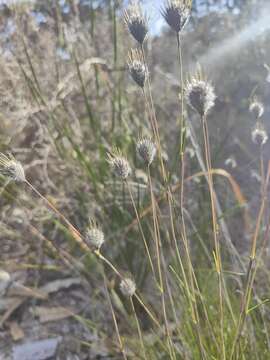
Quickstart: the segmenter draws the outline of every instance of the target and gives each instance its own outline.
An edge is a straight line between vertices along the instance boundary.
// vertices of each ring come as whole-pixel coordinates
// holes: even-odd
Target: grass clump
[[[110,6],[91,8],[91,17],[84,19],[79,6],[68,21],[57,7],[55,19],[57,31],[45,27],[42,39],[50,51],[57,48],[62,58],[55,62],[56,72],[45,81],[48,68],[42,56],[40,43],[21,36],[19,31],[23,25],[17,16],[22,9],[18,6],[13,8],[17,29],[12,60],[20,78],[20,87],[26,92],[17,111],[24,114],[24,131],[29,135],[24,140],[27,156],[17,150],[15,156],[4,155],[11,144],[4,144],[0,159],[0,173],[3,178],[2,197],[19,207],[26,207],[33,212],[42,208],[42,215],[35,224],[31,216],[27,228],[33,236],[43,240],[55,260],[59,255],[63,267],[75,271],[90,285],[104,286],[103,305],[110,313],[108,338],[111,337],[115,357],[146,359],[230,359],[264,359],[270,349],[267,298],[268,285],[256,286],[270,272],[263,262],[270,228],[267,199],[270,171],[269,161],[264,151],[268,138],[266,127],[263,121],[264,105],[254,97],[248,109],[257,121],[250,135],[259,157],[260,185],[257,190],[259,199],[255,215],[251,218],[241,187],[227,170],[215,167],[217,151],[213,151],[212,144],[218,92],[199,68],[195,74],[185,72],[186,67],[183,56],[185,49],[184,37],[192,12],[191,1],[165,1],[161,14],[177,37],[172,46],[175,52],[173,62],[177,68],[176,116],[169,116],[174,131],[166,155],[166,129],[169,119],[161,115],[166,112],[155,99],[157,73],[152,65],[148,44],[149,23],[138,2],[133,2],[124,12],[124,19],[119,18],[117,2],[110,2]],[[251,240],[243,253],[232,239],[229,230],[231,212],[247,225],[243,230]],[[218,177],[228,179],[231,186],[229,195],[236,197],[237,203],[225,210],[224,185]],[[138,49],[128,50],[127,31],[137,43]],[[20,196],[14,192],[12,182],[24,193],[22,206]],[[137,86],[134,90],[125,76],[126,69]],[[48,51],[48,64],[52,64],[56,58]],[[29,151],[27,139],[32,138],[33,151]],[[42,164],[42,172],[36,173],[36,164]],[[104,38],[104,45],[100,40],[104,34],[110,35],[111,39]],[[74,30],[74,42],[67,26]],[[127,52],[128,56],[127,66],[123,65]],[[79,318],[86,325],[90,319]],[[48,234],[56,234],[50,241]],[[88,43],[89,32],[93,43]],[[203,71],[210,73],[206,65]],[[98,15],[103,20],[96,22]],[[24,158],[25,165],[18,160]]]

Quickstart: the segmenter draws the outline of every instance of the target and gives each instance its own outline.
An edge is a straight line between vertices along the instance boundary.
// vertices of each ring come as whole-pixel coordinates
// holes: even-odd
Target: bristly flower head
[[[263,146],[266,143],[268,139],[268,135],[262,123],[261,122],[257,122],[251,134],[253,143],[254,143],[257,145]]]
[[[214,106],[216,97],[213,86],[206,80],[200,71],[198,71],[197,74],[188,81],[185,90],[185,96],[188,103],[194,110],[196,110],[201,117],[206,116],[213,106]]]
[[[176,33],[180,33],[181,32],[188,21],[191,13],[191,9],[192,1],[190,0],[167,0],[166,4],[162,10],[161,13],[167,23]]]
[[[123,278],[120,284],[120,289],[123,295],[127,297],[131,297],[135,294],[136,290],[136,285],[134,281],[130,278],[125,278],[124,280]]]
[[[148,32],[148,27],[147,20],[143,14],[142,10],[140,6],[137,1],[132,1],[128,8],[124,12],[124,19],[127,26],[131,34],[140,45],[142,45],[145,39]]]
[[[111,153],[108,153],[108,161],[111,167],[114,174],[122,180],[126,180],[129,176],[131,173],[131,168],[128,161],[123,155],[121,151],[119,149],[115,148]]]
[[[255,116],[256,120],[260,118],[263,115],[264,111],[264,106],[262,102],[261,102],[255,97],[251,103],[250,102],[249,111]]]
[[[0,154],[0,174],[7,177],[12,180],[19,182],[25,182],[26,180],[24,170],[22,166],[19,162],[15,160],[15,159],[11,154],[9,157],[1,153]]]
[[[128,60],[127,62],[129,71],[133,80],[136,82],[139,87],[144,88],[145,83],[148,73],[148,72],[143,60],[143,56],[141,51],[137,49],[133,49],[129,52],[128,56]]]
[[[92,246],[97,249],[100,249],[105,240],[104,238],[104,234],[103,232],[95,221],[91,220],[90,219],[90,223],[86,231],[85,235],[85,239],[88,245]]]
[[[138,142],[137,140],[136,148],[137,152],[142,160],[146,163],[145,164],[149,166],[153,161],[155,157],[156,153],[156,147],[155,145],[150,138],[146,137],[142,137],[144,138],[139,138]]]

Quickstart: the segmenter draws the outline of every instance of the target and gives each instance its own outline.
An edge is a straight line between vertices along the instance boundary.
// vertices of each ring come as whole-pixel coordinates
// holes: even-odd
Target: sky
[[[164,21],[160,13],[162,7],[166,2],[166,0],[139,0],[145,12],[149,18],[149,24],[150,32],[153,36],[159,33],[163,26],[167,26]],[[215,10],[220,12],[225,10],[225,4],[233,4],[234,0],[219,0],[215,5],[211,5],[211,10],[215,12]],[[204,16],[207,11],[206,5],[204,5],[198,1],[196,2],[199,12],[199,16]],[[123,0],[124,6],[131,2],[129,0]],[[239,9],[234,8],[233,12],[236,14],[239,13]]]

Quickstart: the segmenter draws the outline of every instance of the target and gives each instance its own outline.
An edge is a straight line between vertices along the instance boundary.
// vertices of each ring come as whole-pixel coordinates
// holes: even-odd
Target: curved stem
[[[43,200],[44,200],[49,207],[65,222],[68,227],[69,231],[71,229],[74,235],[75,232],[76,236],[75,239],[77,240],[83,249],[87,252],[91,252],[91,249],[83,242],[83,238],[81,234],[57,208],[44,196],[27,180],[26,179],[26,184]],[[120,279],[124,279],[124,278],[114,265],[105,257],[101,254],[99,250],[93,250],[94,254],[101,260],[108,265],[111,269]],[[140,298],[140,297],[135,294],[136,295],[134,295],[143,307],[146,312],[153,321],[158,327],[161,327],[159,323],[155,317],[143,302]]]
[[[37,195],[42,199],[55,214],[59,216],[72,232],[73,235],[76,240],[84,250],[89,251],[90,251],[90,248],[83,242],[83,238],[81,234],[71,223],[52,203],[43,195],[27,180],[25,180],[25,182],[31,189]]]

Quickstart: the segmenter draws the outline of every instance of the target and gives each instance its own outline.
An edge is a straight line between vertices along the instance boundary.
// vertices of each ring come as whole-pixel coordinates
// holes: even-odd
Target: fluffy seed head
[[[19,162],[15,160],[15,159],[11,154],[9,157],[1,153],[0,154],[0,174],[7,177],[12,180],[19,182],[25,182],[26,179],[25,176],[24,170],[22,166]]]
[[[11,278],[9,273],[1,269],[0,270],[0,280],[1,284],[2,282],[6,282],[5,283],[10,281]]]
[[[130,278],[125,278],[124,280],[123,278],[120,284],[120,289],[123,295],[127,297],[131,297],[135,294],[136,290],[136,285],[134,281]]]
[[[254,143],[257,145],[263,146],[267,141],[268,139],[268,135],[262,123],[258,122],[257,122],[251,134],[253,143]]]
[[[249,110],[253,115],[254,113],[255,118],[258,119],[263,115],[264,111],[264,106],[262,102],[261,102],[256,98],[254,98],[250,105]]]
[[[131,173],[131,168],[127,159],[123,156],[121,151],[119,149],[115,148],[111,153],[108,153],[108,161],[112,169],[113,173],[123,181],[127,179]]]
[[[173,30],[178,33],[181,32],[188,21],[190,16],[191,10],[191,0],[167,0],[166,4],[162,10],[161,13],[167,23],[172,29]]]
[[[140,6],[137,1],[133,1],[129,6],[124,12],[124,19],[130,33],[138,43],[142,45],[145,39],[148,32],[148,27],[147,20],[143,14],[142,10]]]
[[[11,277],[9,273],[1,269],[0,270],[0,295],[3,295],[7,289],[10,284],[11,280]]]
[[[150,138],[144,137],[145,138],[140,138],[137,142],[136,148],[137,152],[142,160],[144,161],[146,165],[150,165],[153,161],[155,157],[156,153],[156,147],[155,145]]]
[[[141,51],[137,49],[133,49],[129,52],[128,56],[128,60],[127,62],[129,71],[132,78],[137,84],[139,87],[144,88],[144,87],[148,72],[145,65],[144,66],[143,56]]]
[[[225,160],[225,164],[226,166],[230,166],[231,168],[235,168],[237,167],[237,163],[234,157],[232,156],[230,157]]]
[[[98,249],[101,247],[105,240],[103,231],[101,230],[96,222],[90,220],[90,222],[89,226],[86,231],[85,236],[86,243]]]
[[[215,95],[213,86],[203,78],[201,74],[197,73],[187,84],[185,90],[185,96],[188,103],[192,108],[198,112],[200,116],[205,116],[210,110],[214,105],[216,97]]]

